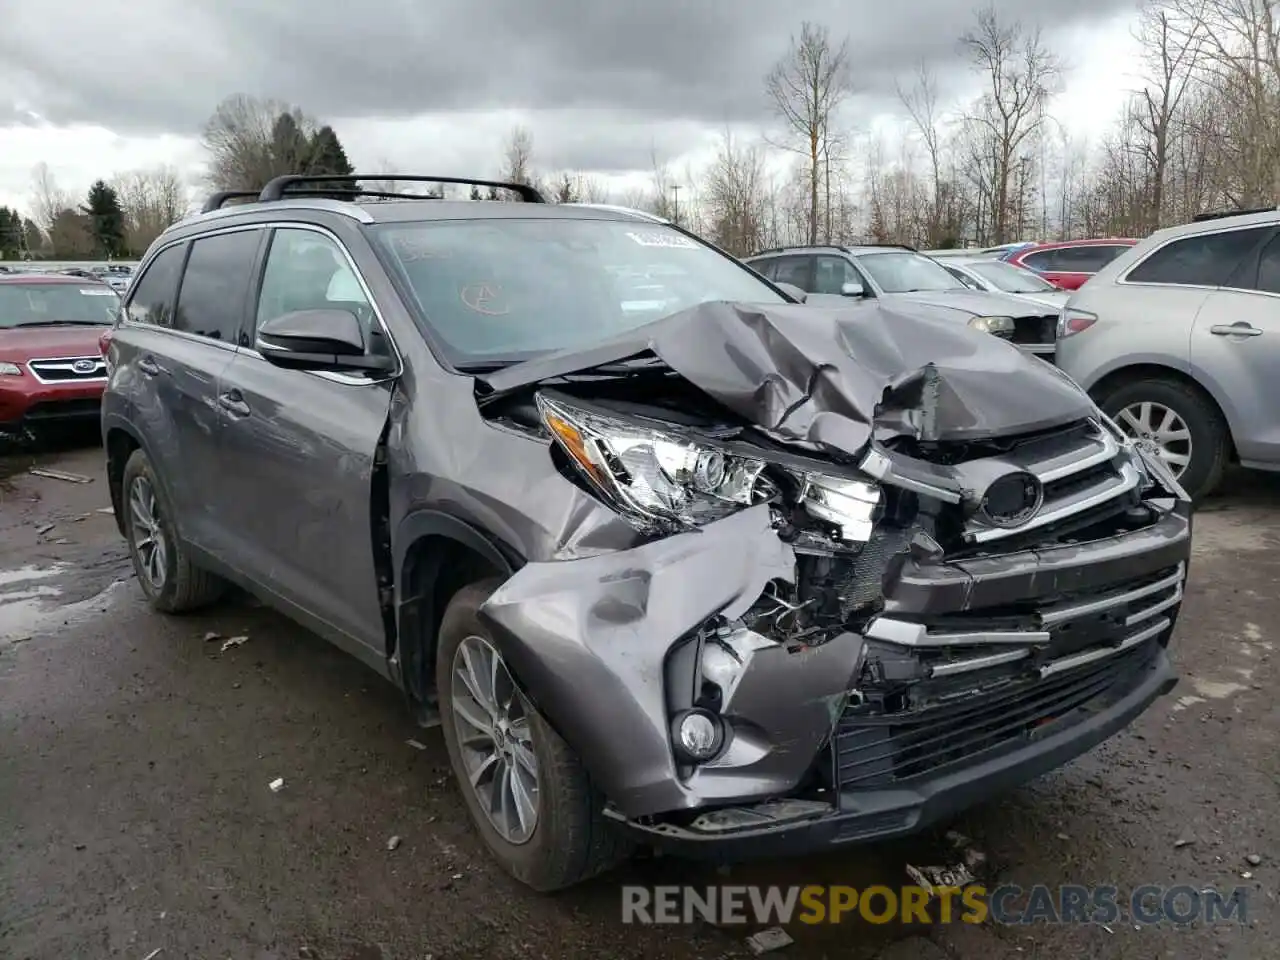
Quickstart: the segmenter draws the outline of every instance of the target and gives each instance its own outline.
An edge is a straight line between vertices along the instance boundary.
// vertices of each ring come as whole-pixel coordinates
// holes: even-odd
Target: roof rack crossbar
[[[546,203],[545,197],[534,187],[528,184],[457,177],[385,174],[367,176],[328,174],[324,175],[286,175],[277,177],[268,182],[257,197],[260,202],[277,201],[296,194],[293,190],[286,194],[287,188],[295,184],[306,183],[339,182],[349,183],[359,180],[376,180],[386,182],[418,182],[480,186],[508,190],[515,193],[525,202]],[[417,199],[428,199],[417,195],[403,195]]]
[[[213,194],[208,198],[201,209],[202,214],[221,209],[229,199],[258,199],[259,191],[221,191]]]

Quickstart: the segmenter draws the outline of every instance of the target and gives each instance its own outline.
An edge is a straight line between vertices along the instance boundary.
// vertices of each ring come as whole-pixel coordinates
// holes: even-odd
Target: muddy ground
[[[852,921],[825,927],[793,926],[780,958],[835,958],[1280,957],[1275,897],[1280,874],[1280,692],[1275,645],[1280,628],[1280,477],[1241,476],[1199,516],[1190,586],[1174,647],[1183,682],[1125,733],[1061,771],[915,840],[720,871],[663,858],[638,861],[622,873],[555,897],[532,895],[495,869],[468,825],[452,784],[439,732],[415,730],[396,691],[368,670],[267,610],[241,600],[198,616],[168,619],[146,611],[110,515],[100,452],[88,437],[63,440],[58,450],[0,455],[0,956],[8,958],[318,958],[356,960],[486,957],[611,958],[748,956],[747,928],[637,927],[620,923],[620,883],[903,884],[906,864],[948,863],[957,858],[944,830],[959,830],[986,858],[978,873],[987,884],[1114,884],[1124,893],[1142,884],[1247,887],[1247,923],[1074,926],[905,927]],[[31,475],[33,464],[90,476],[81,484]],[[210,632],[249,640],[224,651]]]

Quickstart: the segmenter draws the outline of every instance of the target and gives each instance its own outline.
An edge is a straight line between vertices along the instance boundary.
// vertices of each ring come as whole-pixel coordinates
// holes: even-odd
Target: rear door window
[[[256,257],[263,231],[259,228],[209,236],[193,241],[179,291],[174,329],[224,343],[234,344],[238,342]]]
[[[1260,243],[1274,231],[1272,226],[1199,235],[1176,240],[1160,248],[1128,273],[1125,282],[1204,286],[1220,286],[1226,284]]]

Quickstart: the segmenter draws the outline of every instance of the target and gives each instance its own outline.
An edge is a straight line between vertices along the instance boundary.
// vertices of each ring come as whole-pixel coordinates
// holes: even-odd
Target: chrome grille
[[[32,359],[28,364],[28,368],[36,379],[43,383],[80,382],[106,379],[107,373],[104,359],[100,356],[52,358]]]
[[[1018,669],[1043,677],[1125,652],[1171,627],[1171,618],[1162,615],[1181,603],[1186,570],[1182,563],[1139,581],[1118,584],[1105,591],[1083,596],[1044,599],[1043,605],[1028,612],[1003,613],[981,610],[934,618],[932,623],[880,615],[871,621],[864,632],[867,638],[909,651],[920,665],[924,679],[976,672],[1021,661]]]

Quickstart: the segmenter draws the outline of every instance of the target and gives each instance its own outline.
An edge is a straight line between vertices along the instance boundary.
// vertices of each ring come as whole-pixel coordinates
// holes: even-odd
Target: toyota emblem
[[[992,526],[1007,529],[1012,529],[1023,525],[1037,514],[1044,502],[1044,489],[1038,478],[1031,474],[1023,472],[1014,472],[1001,477],[992,483],[982,499],[979,510],[980,518]]]
[[[97,364],[95,361],[88,359],[81,359],[75,361],[73,365],[74,372],[82,374],[92,373],[96,370]]]

